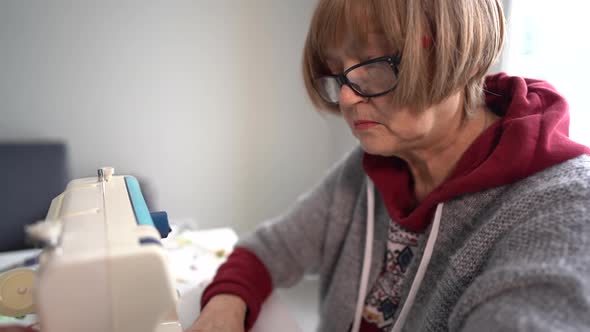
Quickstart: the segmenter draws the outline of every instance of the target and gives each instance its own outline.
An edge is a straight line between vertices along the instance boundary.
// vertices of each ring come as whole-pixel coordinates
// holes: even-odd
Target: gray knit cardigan
[[[445,203],[438,238],[427,270],[403,330],[414,331],[590,331],[590,156],[581,156],[549,168],[512,184],[458,197]],[[320,332],[348,332],[353,319],[361,272],[366,226],[365,220],[367,205],[366,186],[367,178],[362,168],[362,152],[358,147],[334,167],[319,185],[303,196],[283,215],[262,225],[252,234],[240,240],[239,245],[252,251],[263,261],[270,273],[274,287],[288,287],[294,285],[306,274],[320,274]],[[375,230],[369,282],[369,290],[381,271],[387,244],[388,224],[391,220],[378,193],[375,208]],[[428,237],[424,236],[404,282],[402,299],[406,299]]]

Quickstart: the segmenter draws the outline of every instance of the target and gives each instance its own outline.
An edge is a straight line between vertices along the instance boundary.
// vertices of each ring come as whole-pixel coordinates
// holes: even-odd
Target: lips
[[[365,130],[373,127],[377,125],[379,125],[379,123],[377,122],[366,120],[357,120],[353,122],[354,128],[357,130]]]

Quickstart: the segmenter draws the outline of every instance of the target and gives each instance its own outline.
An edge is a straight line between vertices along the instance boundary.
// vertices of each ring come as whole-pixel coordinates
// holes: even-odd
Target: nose
[[[362,102],[366,100],[366,98],[359,95],[349,86],[345,84],[341,87],[339,98],[339,103],[344,106],[358,104],[356,103]]]

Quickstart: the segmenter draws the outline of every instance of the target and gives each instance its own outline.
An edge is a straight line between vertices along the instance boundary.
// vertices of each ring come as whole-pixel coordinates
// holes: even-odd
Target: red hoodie
[[[508,76],[504,73],[487,77],[485,83],[485,101],[490,110],[503,118],[494,123],[474,141],[461,158],[451,176],[413,209],[413,192],[411,175],[405,161],[395,157],[385,157],[365,154],[363,160],[364,169],[374,183],[382,198],[392,220],[413,231],[422,231],[429,225],[435,207],[438,203],[448,201],[461,194],[472,193],[516,182],[544,169],[583,154],[590,154],[590,149],[569,139],[569,115],[567,102],[551,85],[543,81]],[[204,292],[201,301],[202,307],[215,295],[223,293],[236,294],[245,300],[249,309],[245,328],[250,329],[258,316],[262,303],[273,290],[270,274],[261,261],[249,250],[237,247],[225,264],[221,266],[213,281]]]

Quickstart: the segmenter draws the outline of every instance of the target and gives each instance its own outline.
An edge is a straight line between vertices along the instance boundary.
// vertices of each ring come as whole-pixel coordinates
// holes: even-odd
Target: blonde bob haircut
[[[483,103],[483,82],[485,74],[500,54],[505,36],[505,20],[501,0],[320,0],[313,15],[304,48],[303,61],[304,84],[314,105],[321,110],[339,113],[338,106],[325,102],[314,88],[314,79],[329,72],[326,62],[326,50],[331,47],[339,47],[347,37],[365,46],[370,32],[383,33],[387,43],[401,55],[397,87],[391,94],[393,104],[419,111],[441,102],[455,93],[462,90],[464,94],[464,109],[469,114]]]

